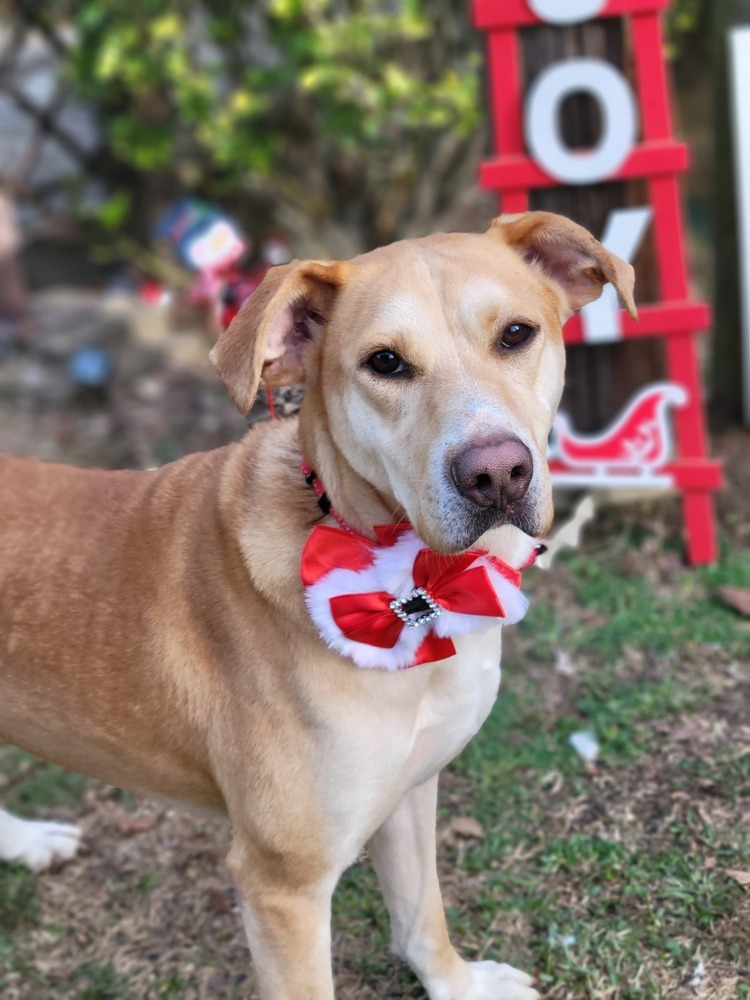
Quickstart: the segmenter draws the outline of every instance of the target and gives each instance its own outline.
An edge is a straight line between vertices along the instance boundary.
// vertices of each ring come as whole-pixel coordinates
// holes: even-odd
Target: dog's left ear
[[[261,379],[268,385],[294,385],[304,381],[303,350],[305,343],[322,331],[328,322],[338,292],[343,282],[344,265],[337,261],[294,261],[271,268],[228,327],[220,336],[210,354],[210,358],[239,411],[244,415],[251,410]]]
[[[537,211],[514,215],[503,215],[494,220],[488,233],[499,236],[531,265],[541,267],[547,275],[561,285],[567,295],[572,313],[600,295],[604,284],[611,281],[629,314],[635,319],[637,312],[633,297],[634,271],[632,266],[606,249],[583,227],[562,216],[546,212]]]

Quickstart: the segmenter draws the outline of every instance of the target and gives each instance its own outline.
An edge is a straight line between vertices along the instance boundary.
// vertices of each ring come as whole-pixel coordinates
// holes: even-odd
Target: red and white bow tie
[[[525,613],[527,602],[520,590],[521,575],[518,569],[485,550],[468,550],[457,555],[441,555],[428,548],[409,524],[376,526],[377,543],[332,526],[315,526],[302,552],[301,573],[308,611],[327,645],[351,659],[358,667],[394,670],[446,659],[456,653],[453,638],[474,631],[519,621]],[[522,536],[529,544],[515,545],[518,566],[523,569],[533,561],[536,540]]]

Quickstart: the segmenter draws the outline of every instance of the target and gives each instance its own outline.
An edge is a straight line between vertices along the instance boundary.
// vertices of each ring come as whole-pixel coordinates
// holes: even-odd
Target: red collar
[[[307,484],[312,487],[317,497],[318,506],[325,515],[331,516],[342,529],[355,536],[369,542],[369,539],[346,521],[332,506],[331,502],[321,482],[316,473],[308,463],[301,461],[301,469]],[[409,527],[408,522],[405,527]]]

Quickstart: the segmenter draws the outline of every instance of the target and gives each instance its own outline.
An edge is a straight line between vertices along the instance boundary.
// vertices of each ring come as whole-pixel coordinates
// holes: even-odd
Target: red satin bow
[[[468,568],[477,558],[479,553],[469,551],[456,556],[440,555],[429,549],[421,549],[415,561],[413,575],[415,586],[422,588],[445,610],[465,614],[496,617],[504,617],[504,610],[497,597],[485,568],[480,566]],[[355,641],[383,648],[394,648],[406,624],[389,607],[394,596],[382,591],[360,594],[348,594],[331,597],[330,604],[332,615],[344,635]],[[455,648],[448,638],[440,640],[441,659],[454,654]]]
[[[457,555],[441,555],[425,547],[417,555],[413,569],[414,585],[423,589],[445,610],[463,614],[501,618],[505,614],[485,567],[472,565],[484,552],[470,550]],[[337,595],[329,599],[332,616],[344,635],[354,641],[385,649],[394,647],[406,625],[389,606],[394,596],[383,591]],[[354,536],[338,529],[322,525],[314,528],[302,553],[301,576],[304,586],[311,586],[333,569],[342,568],[358,571],[371,565],[378,545],[360,536]],[[450,638],[439,637],[430,630],[416,653],[413,665],[444,659],[454,655],[455,647]],[[382,545],[393,545],[409,525],[385,525],[374,529]],[[520,584],[520,574],[493,557],[492,564],[516,585]]]
[[[305,587],[311,586],[332,570],[342,568],[357,571],[363,569],[372,563],[377,544],[361,536],[356,536],[337,528],[325,525],[318,525],[312,531],[303,549],[301,560],[301,580]]]

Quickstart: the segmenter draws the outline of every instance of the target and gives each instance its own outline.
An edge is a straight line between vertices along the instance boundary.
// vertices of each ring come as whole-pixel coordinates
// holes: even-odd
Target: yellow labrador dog
[[[554,214],[533,213],[498,218],[484,234],[445,234],[397,243],[347,261],[298,261],[272,269],[214,348],[212,360],[241,412],[249,411],[259,385],[305,384],[300,417],[253,428],[241,442],[151,471],[95,472],[9,458],[0,459],[0,738],[113,784],[228,813],[234,830],[229,864],[238,885],[260,993],[265,1000],[330,1000],[334,994],[330,950],[330,901],[339,876],[367,843],[391,915],[394,951],[410,964],[432,1000],[527,1000],[537,995],[528,976],[502,963],[464,961],[449,942],[434,861],[437,773],[464,747],[486,718],[498,690],[501,626],[523,612],[516,574],[553,517],[545,448],[564,380],[563,321],[612,282],[632,314],[633,271],[582,228]]]

